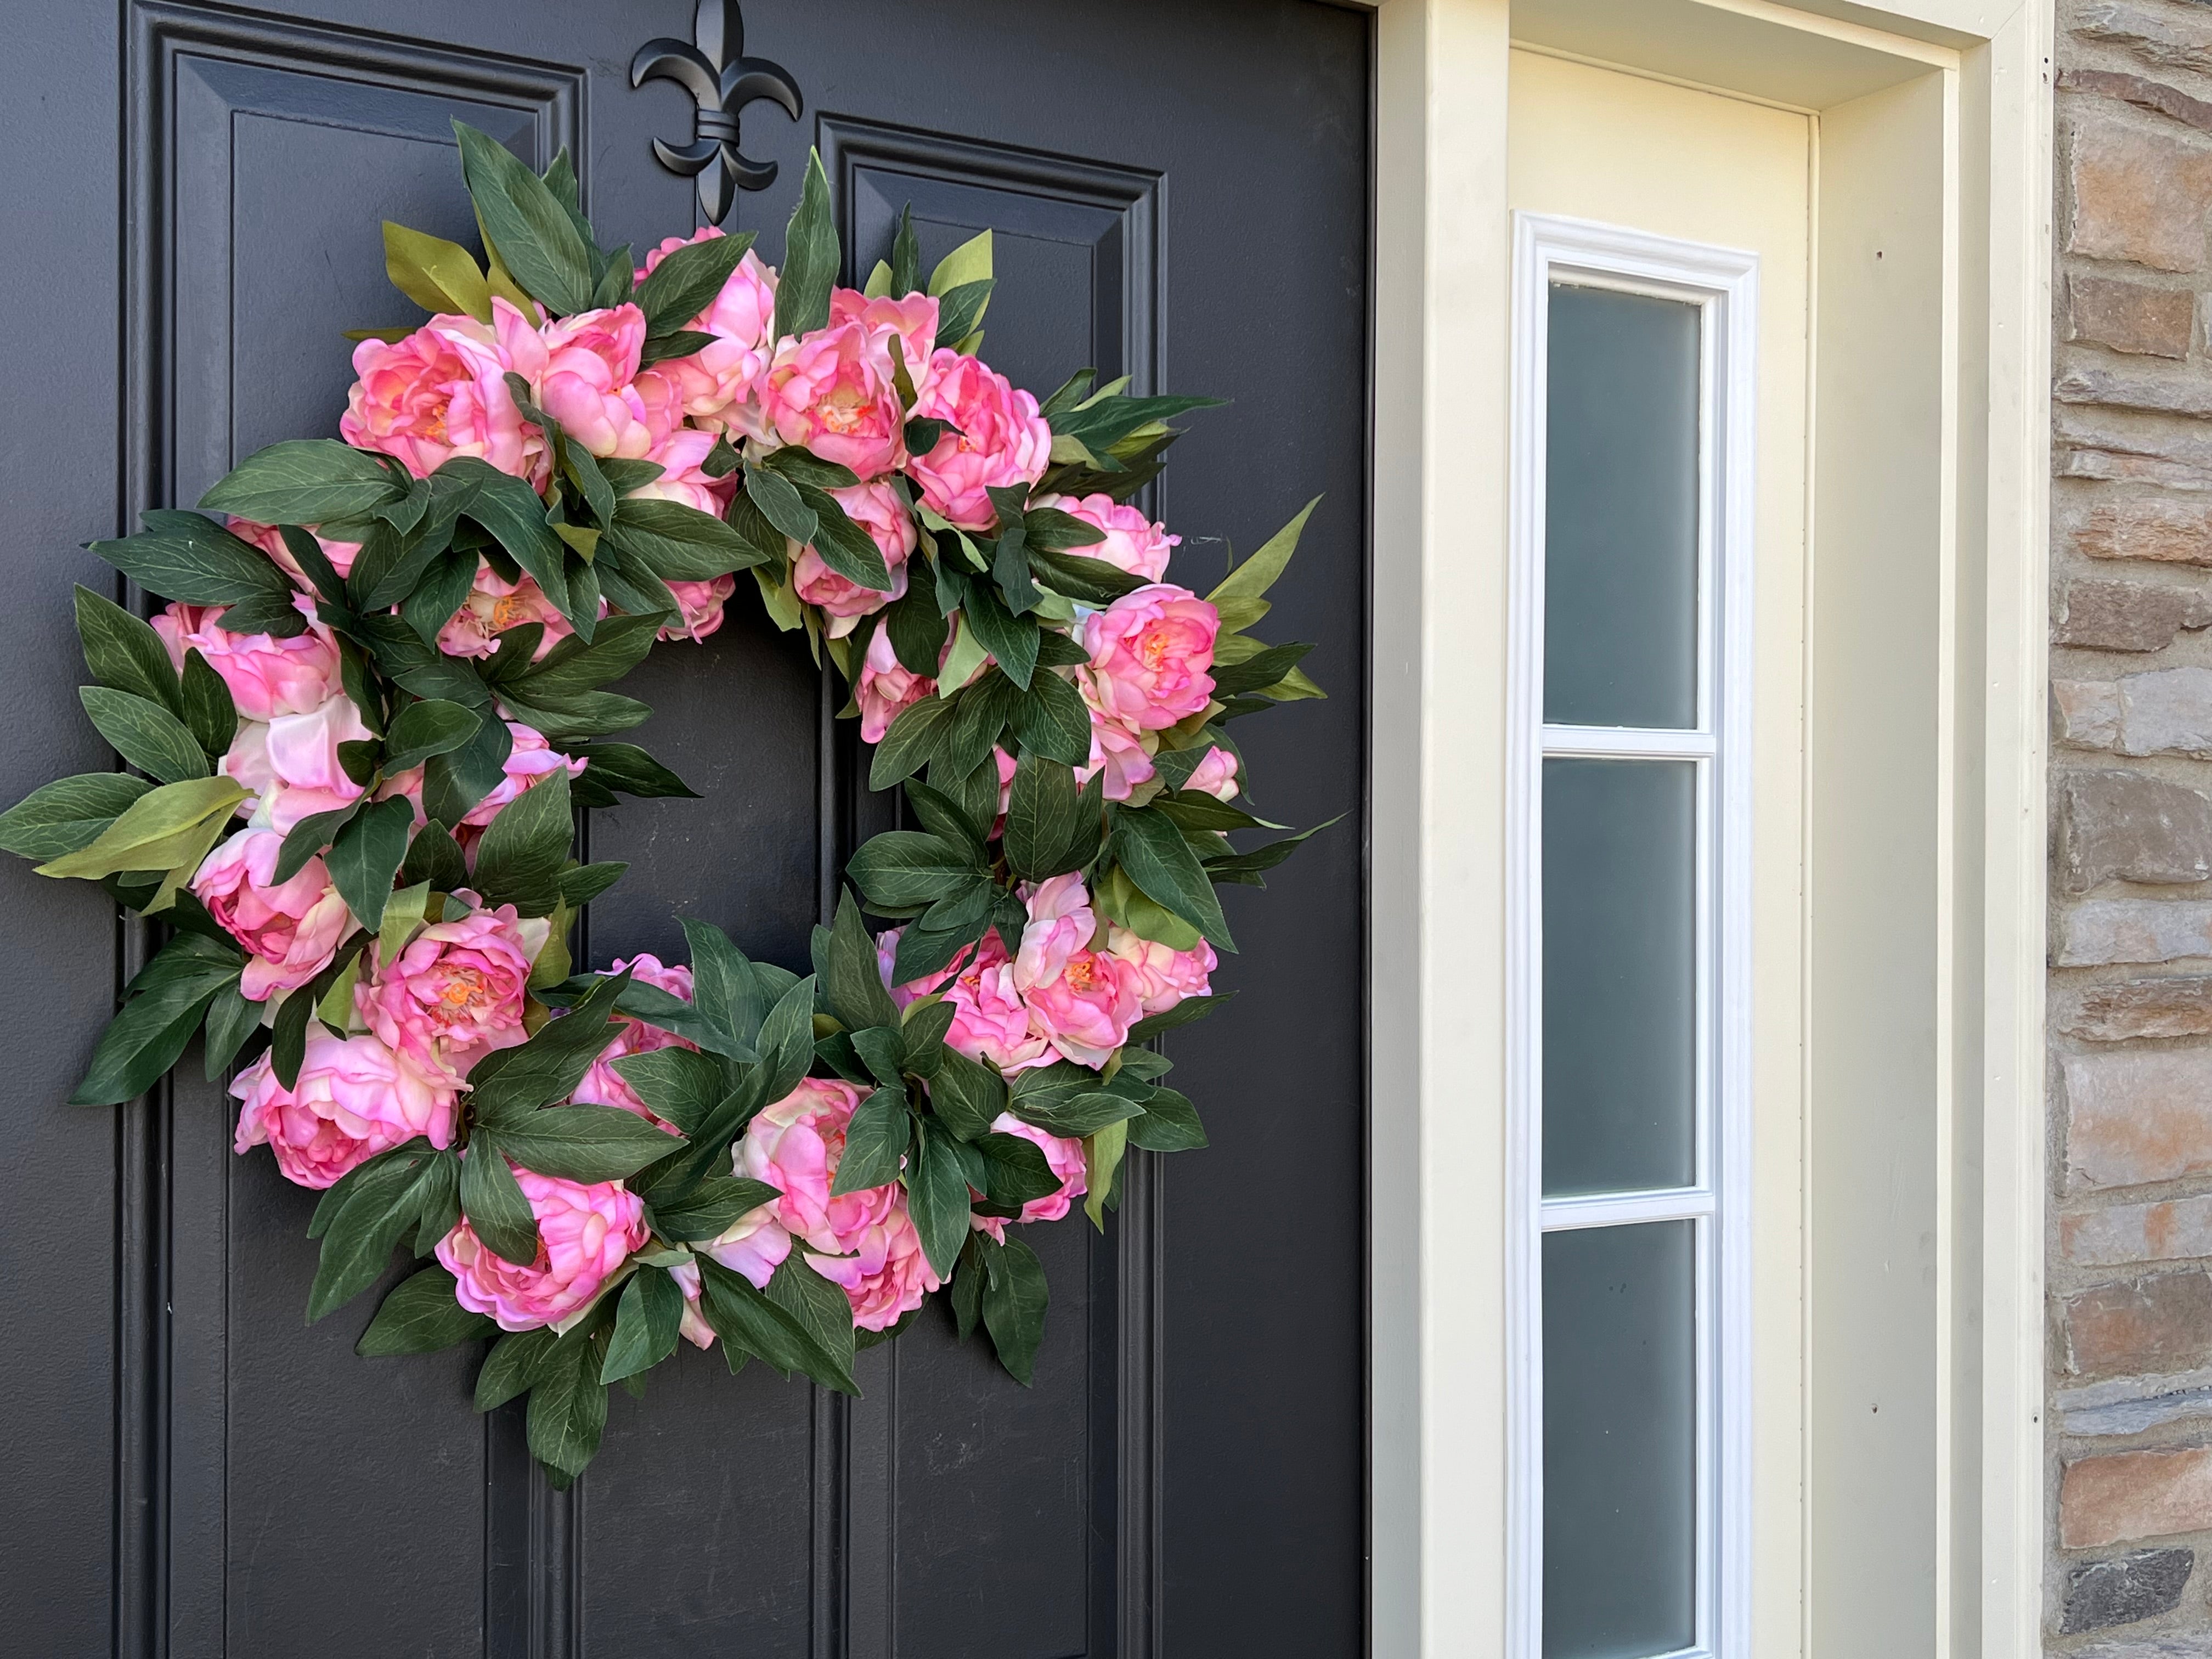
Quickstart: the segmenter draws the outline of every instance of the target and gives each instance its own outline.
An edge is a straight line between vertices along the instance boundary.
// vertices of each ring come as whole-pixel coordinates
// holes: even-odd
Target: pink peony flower
[[[359,1035],[340,1039],[312,1021],[295,1086],[286,1091],[275,1077],[271,1055],[265,1054],[236,1078],[228,1091],[243,1103],[234,1146],[238,1153],[267,1142],[286,1178],[305,1187],[325,1189],[361,1163],[421,1134],[441,1149],[452,1142],[456,1098],[449,1085],[424,1074],[374,1036]]]
[[[1071,951],[1049,979],[1024,976],[1018,962],[1013,976],[1028,1013],[1031,1032],[1045,1040],[1055,1056],[1092,1067],[1102,1066],[1125,1042],[1130,1027],[1141,1015],[1140,978],[1126,961],[1086,946]]]
[[[525,1042],[523,1018],[526,984],[533,961],[550,933],[544,919],[522,921],[511,903],[426,927],[391,962],[376,966],[356,987],[356,1006],[368,1024],[383,1041],[422,1066],[458,1083],[484,1054]]]
[[[339,430],[347,444],[396,457],[416,477],[426,477],[454,455],[477,456],[503,471],[530,479],[541,490],[550,474],[550,455],[542,431],[523,420],[503,379],[511,371],[536,386],[545,368],[545,349],[531,321],[503,299],[494,298],[492,324],[462,316],[438,316],[397,343],[368,339],[357,345],[352,360],[357,374]]]
[[[715,478],[703,471],[703,464],[718,440],[714,433],[683,427],[666,434],[644,458],[665,469],[661,476],[629,493],[633,498],[671,501],[718,517],[723,517],[738,487],[738,477],[735,471]]]
[[[1237,758],[1231,752],[1218,745],[1213,745],[1190,775],[1183,787],[1185,790],[1207,793],[1224,802],[1234,799],[1240,792],[1237,778],[1238,764]]]
[[[1049,1060],[1047,1040],[1031,1030],[1029,1014],[1016,983],[1013,964],[995,930],[987,933],[980,944],[957,958],[954,975],[939,987],[942,972],[921,981],[891,987],[894,1000],[903,1008],[922,995],[939,990],[957,1010],[945,1041],[958,1052],[1008,1073]],[[901,930],[891,930],[878,939],[879,964],[888,983]]]
[[[347,805],[360,797],[363,788],[345,773],[337,751],[341,742],[366,740],[372,736],[350,698],[340,692],[307,712],[280,715],[268,722],[243,721],[230,749],[217,766],[221,775],[234,778],[250,793],[253,823],[288,833],[301,818]]]
[[[860,1091],[842,1080],[806,1078],[784,1099],[766,1108],[750,1121],[732,1154],[737,1173],[768,1182],[783,1194],[774,1206],[774,1220],[820,1252],[840,1256],[854,1249],[860,1235],[884,1219],[900,1189],[896,1182],[833,1197],[829,1192],[845,1149],[847,1126],[862,1098]]]
[[[735,591],[735,577],[726,574],[705,580],[675,580],[667,584],[681,606],[678,618],[658,629],[655,638],[665,642],[681,639],[698,642],[717,632],[725,620],[725,605]]]
[[[289,880],[278,884],[273,878],[284,836],[271,830],[248,828],[238,831],[212,851],[191,881],[191,890],[213,918],[249,953],[239,988],[245,1000],[258,1002],[305,985],[330,964],[340,943],[356,925],[320,856],[311,858]]]
[[[1107,952],[1129,966],[1142,1014],[1147,1016],[1164,1012],[1187,997],[1211,994],[1210,975],[1218,963],[1213,947],[1202,939],[1192,951],[1179,951],[1114,925],[1108,931]]]
[[[1033,507],[1056,508],[1105,532],[1103,542],[1071,550],[1077,556],[1096,559],[1151,583],[1162,580],[1173,548],[1180,544],[1180,537],[1165,533],[1164,526],[1150,521],[1139,509],[1100,493],[1079,498],[1056,495],[1038,497]]]
[[[758,385],[768,437],[779,445],[803,445],[818,458],[846,465],[865,481],[879,477],[902,462],[904,410],[894,384],[887,333],[856,323],[830,327],[781,343]]]
[[[339,659],[334,636],[315,618],[313,603],[302,593],[295,602],[310,621],[307,632],[284,639],[264,633],[237,635],[221,627],[224,609],[172,603],[151,621],[163,641],[173,664],[181,672],[187,650],[197,648],[227,685],[241,717],[265,722],[279,715],[306,713],[320,706],[339,689]]]
[[[1025,1203],[1017,1220],[1022,1223],[1057,1220],[1066,1215],[1073,1201],[1087,1192],[1087,1166],[1083,1140],[1054,1135],[1007,1113],[1001,1113],[991,1124],[991,1130],[1026,1139],[1041,1147],[1051,1172],[1061,1178],[1059,1191]],[[971,1214],[971,1227],[1003,1243],[1007,1221],[1004,1218]]]
[[[623,1056],[673,1047],[696,1051],[695,1042],[638,1019],[625,1019],[617,1036],[591,1064],[570,1097],[576,1103],[609,1106],[631,1113],[662,1128],[674,1128],[652,1112],[611,1063]],[[664,966],[655,956],[642,954],[629,960],[617,959],[609,972],[617,974],[628,968],[636,982],[651,985],[690,1002],[694,993],[691,969],[683,965]]]
[[[988,530],[996,522],[988,488],[1034,484],[1048,465],[1052,434],[1034,397],[973,358],[942,349],[933,354],[911,416],[947,422],[951,428],[927,455],[912,458],[906,470],[921,487],[925,503],[949,522],[967,530]]]
[[[702,1275],[695,1261],[684,1261],[667,1269],[682,1291],[685,1299],[679,1326],[680,1335],[702,1351],[712,1346],[717,1335],[699,1309],[702,1294]],[[765,1277],[755,1281],[757,1288],[765,1288]]]
[[[893,1189],[898,1195],[888,1214],[854,1239],[855,1254],[836,1257],[815,1257],[811,1263],[821,1275],[844,1288],[854,1310],[854,1322],[857,1328],[878,1331],[889,1328],[943,1284],[928,1264],[903,1199],[902,1189]]]
[[[873,331],[885,332],[895,338],[905,368],[917,392],[929,371],[939,318],[939,300],[921,292],[895,299],[888,296],[871,298],[858,290],[839,288],[832,291],[830,320],[830,327],[857,322]]]
[[[1089,668],[1079,682],[1092,708],[1138,732],[1162,730],[1201,711],[1211,699],[1214,683],[1209,672],[1219,622],[1217,608],[1183,588],[1154,583],[1133,591],[1085,619],[1081,641],[1089,653]]]
[[[461,827],[488,827],[498,812],[544,778],[564,769],[571,779],[582,774],[589,763],[552,750],[547,739],[533,728],[512,720],[507,722],[513,744],[504,763],[502,781],[461,819]]]
[[[468,597],[440,631],[436,643],[444,653],[464,658],[487,658],[496,653],[500,633],[526,623],[540,623],[544,630],[533,654],[533,660],[541,659],[574,629],[547,598],[535,579],[524,573],[516,582],[508,582],[481,560]]]
[[[231,517],[228,527],[232,533],[269,555],[295,584],[306,589],[311,585],[276,527],[241,518]],[[360,550],[360,544],[328,539],[317,533],[315,538],[338,576],[347,577]]]
[[[918,544],[916,527],[898,493],[886,483],[865,483],[857,487],[829,490],[854,522],[867,532],[882,556],[893,583],[885,592],[862,587],[831,569],[811,544],[800,551],[792,572],[797,597],[845,624],[830,629],[834,637],[850,631],[851,623],[906,593],[908,582],[907,562]]]
[[[935,681],[915,674],[897,661],[887,629],[878,628],[869,643],[854,690],[860,715],[862,739],[870,744],[879,743],[900,712],[936,691]]]
[[[753,396],[756,383],[769,364],[776,285],[775,274],[749,251],[708,308],[685,325],[687,330],[716,336],[713,343],[690,356],[657,363],[640,375],[641,391],[648,400],[665,394],[682,413],[711,433],[734,428],[745,435],[766,436]],[[723,235],[720,228],[709,227],[690,238],[670,237],[646,256],[645,272],[649,275],[668,254],[688,244]],[[667,389],[664,394],[645,383],[659,382]]]
[[[1119,721],[1102,715],[1095,705],[1091,706],[1091,752],[1087,764],[1076,769],[1078,783],[1086,783],[1103,769],[1105,775],[1103,789],[1105,799],[1118,801],[1129,799],[1135,787],[1153,777],[1157,769],[1145,736],[1132,731]]]
[[[503,1330],[521,1331],[554,1324],[589,1304],[608,1277],[648,1238],[641,1200],[617,1181],[584,1185],[516,1166],[514,1171],[535,1217],[540,1242],[534,1262],[526,1267],[508,1262],[483,1244],[465,1218],[435,1248],[436,1258],[454,1275],[459,1303],[473,1311],[490,1316]]]
[[[539,386],[540,404],[569,437],[599,457],[643,458],[656,440],[679,422],[681,410],[669,410],[658,434],[648,428],[647,401],[631,383],[636,379],[647,328],[643,313],[634,303],[586,312],[549,322],[541,331],[546,360]]]
[[[745,1277],[756,1288],[765,1289],[778,1266],[790,1255],[791,1236],[777,1218],[777,1206],[764,1205],[744,1214],[714,1239],[691,1247]]]
[[[1080,875],[1070,872],[1028,887],[1022,895],[1029,916],[1015,961],[1018,980],[1024,984],[1042,983],[1059,977],[1074,952],[1088,948],[1098,926]]]

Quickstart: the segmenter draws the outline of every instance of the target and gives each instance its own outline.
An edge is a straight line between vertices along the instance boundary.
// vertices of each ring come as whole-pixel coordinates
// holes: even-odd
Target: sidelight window
[[[1748,608],[1754,257],[1604,227],[1521,215],[1516,246],[1512,1043],[1514,1155],[1514,1659],[1618,1659],[1746,1655],[1748,1063]]]

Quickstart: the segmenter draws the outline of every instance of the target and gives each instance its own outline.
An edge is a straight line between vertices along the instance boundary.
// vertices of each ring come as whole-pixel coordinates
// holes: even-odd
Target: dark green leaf
[[[542,1106],[569,1097],[593,1060],[617,1035],[617,1023],[610,1017],[631,981],[626,974],[599,977],[590,991],[562,1018],[547,1022],[526,1043],[495,1051],[477,1062],[469,1073],[471,1107],[479,1122],[502,1129],[514,1121],[528,1119]]]
[[[1111,1124],[1140,1115],[1146,1108],[1123,1096],[1098,1090],[1065,1097],[1045,1094],[1025,1099],[1017,1093],[1012,1103],[1012,1112],[1027,1122],[1056,1135],[1080,1139]]]
[[[1060,1190],[1063,1182],[1051,1169],[1042,1150],[1034,1142],[1019,1135],[999,1132],[982,1134],[973,1143],[986,1162],[988,1179],[984,1189],[994,1204],[1017,1211],[1029,1201],[1045,1198]]]
[[[385,906],[392,895],[393,878],[406,854],[413,817],[411,803],[397,797],[368,805],[339,831],[325,859],[333,883],[360,925],[373,933],[381,927]]]
[[[240,634],[265,634],[276,637],[295,637],[306,632],[307,622],[294,603],[293,590],[288,588],[282,592],[258,593],[237,600],[222,612],[222,625],[232,632]]]
[[[1015,704],[1012,716],[1013,728],[1027,753],[1056,760],[1069,767],[1083,767],[1090,759],[1091,721],[1090,712],[1073,684],[1058,673],[1048,672],[1034,676],[1027,696]]]
[[[1210,879],[1177,826],[1162,813],[1123,808],[1116,811],[1113,845],[1114,855],[1135,886],[1164,908],[1194,926],[1218,949],[1233,951],[1235,948]]]
[[[720,292],[754,242],[754,234],[749,233],[713,237],[672,251],[637,287],[635,301],[645,315],[648,335],[667,334],[700,317]]]
[[[613,1334],[599,1378],[605,1384],[643,1372],[673,1354],[678,1340],[684,1297],[682,1289],[667,1272],[646,1267],[633,1273],[622,1290]]]
[[[1216,881],[1245,882],[1258,885],[1261,873],[1280,864],[1305,841],[1340,820],[1334,817],[1307,830],[1269,842],[1249,852],[1209,859],[1202,866],[1210,878]]]
[[[657,1230],[668,1238],[681,1243],[715,1238],[750,1212],[776,1202],[780,1190],[760,1181],[735,1177],[717,1177],[701,1182],[676,1202],[655,1205],[653,1213]]]
[[[985,1251],[996,1247],[988,1235],[975,1232],[963,1248],[957,1271],[951,1287],[950,1299],[960,1340],[965,1341],[973,1333],[980,1318],[981,1302],[988,1273],[982,1259]]]
[[[1073,868],[1066,855],[1078,846],[1085,799],[1066,763],[1025,754],[1019,763],[1011,790],[1005,829],[1004,848],[1010,867],[1024,880],[1040,881]]]
[[[988,878],[976,854],[967,848],[917,831],[887,831],[872,838],[848,860],[847,876],[882,914],[893,914],[932,903],[962,892]]]
[[[615,1070],[654,1114],[688,1133],[696,1130],[727,1092],[722,1066],[712,1056],[684,1048],[672,1047],[621,1056],[612,1062]]]
[[[617,505],[607,539],[626,555],[633,556],[664,581],[705,580],[763,562],[763,556],[723,520],[679,502],[633,496],[623,498]]]
[[[780,274],[772,334],[776,342],[823,328],[829,319],[831,293],[842,257],[826,179],[818,155],[811,151],[799,199],[787,228],[786,255]]]
[[[495,1343],[479,1372],[473,1401],[478,1412],[489,1411],[532,1389],[553,1358],[561,1339],[550,1327],[501,1335]]]
[[[573,910],[580,908],[609,890],[629,867],[625,861],[605,861],[580,866],[563,872],[556,882],[561,898]]]
[[[702,1311],[724,1340],[786,1372],[803,1372],[842,1393],[858,1394],[849,1375],[849,1360],[842,1360],[836,1347],[819,1339],[806,1323],[735,1273],[709,1257],[698,1258],[702,1280]],[[848,1340],[850,1329],[849,1303],[844,1318]]]
[[[420,1182],[433,1171],[441,1156],[419,1141],[379,1162],[352,1186],[325,1221],[317,1271],[309,1294],[307,1316],[312,1324],[364,1291],[386,1269],[393,1249],[415,1221],[421,1206]]]
[[[479,1131],[461,1161],[460,1201],[463,1212],[478,1238],[498,1255],[517,1265],[527,1266],[535,1261],[540,1245],[534,1214],[505,1158],[501,1154],[495,1137]]]
[[[951,1136],[926,1118],[919,1123],[919,1148],[908,1177],[909,1209],[927,1259],[940,1278],[949,1277],[969,1230],[969,1185],[965,1166]]]
[[[387,775],[395,775],[419,764],[433,756],[451,752],[476,736],[483,718],[475,710],[453,702],[434,699],[414,702],[393,718],[386,736],[383,767]]]
[[[333,839],[362,809],[365,803],[358,800],[348,805],[302,818],[286,835],[273,874],[279,884],[289,880],[332,843]]]
[[[809,1371],[819,1379],[826,1374],[836,1379],[830,1386],[848,1385],[855,1345],[852,1306],[843,1290],[822,1277],[812,1267],[806,1251],[794,1248],[775,1271],[766,1291],[767,1297],[788,1317],[818,1357],[818,1368]]]
[[[1207,996],[1188,996],[1168,1010],[1139,1021],[1131,1029],[1127,1040],[1132,1044],[1146,1042],[1168,1030],[1201,1019],[1237,994],[1234,991]]]
[[[157,703],[179,717],[185,713],[177,672],[159,635],[145,621],[79,584],[74,590],[76,626],[88,668],[101,685]]]
[[[842,895],[832,927],[826,988],[833,1009],[848,1030],[855,1030],[874,1026],[897,1026],[900,1015],[883,981],[875,944],[861,919],[860,909],[848,890]]]
[[[132,982],[123,1009],[101,1034],[86,1076],[69,1100],[70,1104],[118,1104],[140,1096],[174,1065],[196,1031],[210,1003],[224,988],[235,986],[243,963],[234,948],[227,951],[197,934],[175,937]]]
[[[1110,605],[1113,600],[1145,585],[1142,579],[1130,574],[1105,562],[1067,552],[1031,546],[1029,559],[1035,575],[1056,592],[1080,603],[1098,606]]]
[[[328,520],[366,518],[381,506],[401,498],[407,492],[374,457],[331,439],[282,441],[254,453],[202,496],[199,507],[273,525],[319,526]],[[165,598],[187,598],[180,593],[166,593]]]
[[[1209,1143],[1192,1103],[1177,1091],[1163,1087],[1156,1090],[1146,1103],[1143,1115],[1128,1121],[1128,1145],[1159,1153],[1204,1148]]]
[[[213,758],[220,758],[236,738],[239,718],[229,688],[196,647],[187,651],[182,676],[181,697],[186,726],[204,753]]]
[[[56,859],[89,846],[118,816],[155,786],[147,781],[113,771],[71,776],[45,785],[0,815],[0,848],[39,860]]]
[[[189,603],[228,605],[262,594],[289,606],[293,589],[283,572],[265,554],[198,514],[165,511],[145,515],[149,532],[135,537],[90,544],[92,551],[160,597]]]
[[[557,1106],[500,1117],[495,1127],[500,1147],[514,1163],[544,1175],[588,1184],[625,1178],[675,1152],[684,1144],[679,1139],[621,1109],[594,1105]]]
[[[607,1407],[606,1386],[599,1380],[596,1351],[580,1331],[572,1332],[542,1377],[531,1390],[526,1420],[526,1439],[532,1455],[548,1470],[549,1484],[562,1487],[580,1474],[598,1449],[604,1431]]]
[[[439,475],[455,474],[474,484],[463,509],[465,515],[484,529],[538,582],[549,601],[574,626],[578,638],[589,642],[597,623],[596,611],[587,616],[574,606],[566,578],[568,549],[545,522],[544,502],[527,482],[507,474],[473,457],[458,456],[443,464]]]
[[[481,719],[477,730],[456,750],[430,757],[424,764],[423,805],[428,819],[453,829],[504,780],[506,763],[512,752],[513,733],[507,722],[494,716]],[[441,884],[441,890],[453,890]]]
[[[368,1358],[437,1352],[462,1342],[495,1335],[498,1328],[489,1317],[462,1308],[455,1298],[453,1277],[443,1266],[429,1265],[413,1274],[388,1291],[375,1316],[356,1345],[356,1352]]]
[[[1243,662],[1228,665],[1216,664],[1211,671],[1216,696],[1224,699],[1244,692],[1258,691],[1279,683],[1312,648],[1311,643],[1301,642],[1278,646],[1263,650]]]
[[[477,846],[472,883],[489,905],[514,902],[525,915],[549,915],[559,897],[557,882],[568,858],[574,830],[567,773],[557,769],[547,774],[496,814]]]
[[[558,315],[568,315],[592,308],[593,282],[589,246],[552,189],[495,141],[457,119],[453,125],[460,144],[465,177],[485,236],[519,285]]]
[[[287,1090],[295,1087],[303,1060],[308,1024],[317,999],[310,988],[294,992],[283,1000],[273,1024],[270,1056],[272,1072],[279,1083]]]
[[[808,483],[794,485],[799,497],[817,521],[811,544],[825,565],[864,589],[888,592],[894,584],[880,549],[868,532],[853,521],[836,499],[824,490]]]
[[[897,661],[910,672],[933,679],[937,673],[950,627],[927,586],[910,577],[907,592],[886,610],[884,623]]]
[[[994,278],[986,278],[953,287],[939,297],[940,306],[937,340],[948,346],[954,346],[975,331],[995,285]]]
[[[951,732],[957,703],[933,696],[908,706],[894,720],[872,757],[869,782],[872,789],[888,789],[920,769],[941,750]]]
[[[823,489],[848,489],[858,486],[862,482],[855,472],[842,465],[821,459],[801,446],[787,446],[771,451],[761,459],[761,465],[774,470],[799,485],[809,485]]]
[[[914,230],[910,202],[902,209],[890,262],[890,294],[895,297],[902,297],[915,291],[920,285],[918,240]]]
[[[97,686],[80,688],[80,698],[97,730],[127,762],[167,784],[212,775],[206,755],[190,730],[163,705],[132,694]]]
[[[1026,691],[1030,684],[1040,647],[1038,623],[1029,617],[1015,617],[1005,605],[995,591],[980,583],[971,585],[967,617],[976,641],[996,659],[1000,670],[1014,686]]]
[[[343,620],[349,608],[349,598],[343,580],[338,576],[316,536],[295,525],[285,524],[277,526],[279,537],[307,579],[325,620]]]
[[[246,1000],[235,985],[227,984],[218,990],[206,1010],[204,1038],[204,1075],[210,1082],[220,1079],[229,1067],[249,1036],[258,1029],[264,1005]]]
[[[856,1108],[848,1127],[845,1151],[830,1192],[835,1196],[883,1186],[898,1178],[908,1143],[911,1123],[903,1088],[886,1085],[875,1090]]]
[[[465,859],[458,846],[442,823],[434,820],[416,832],[401,866],[398,880],[402,886],[428,884],[434,891],[449,893],[467,884],[468,874]]]
[[[1018,1238],[1009,1237],[1003,1248],[986,1256],[988,1280],[981,1299],[982,1316],[1001,1363],[1009,1374],[1026,1387],[1032,1382],[1036,1354],[1042,1336],[1049,1292],[1042,1267],[1030,1248]]]

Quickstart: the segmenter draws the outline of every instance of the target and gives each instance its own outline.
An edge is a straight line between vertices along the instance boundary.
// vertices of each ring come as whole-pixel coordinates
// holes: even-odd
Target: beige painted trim
[[[1508,50],[1531,0],[1382,0],[1378,15],[1376,371],[1372,824],[1372,1652],[1387,1659],[1488,1658],[1502,1651],[1505,1498],[1504,1133],[1504,729],[1510,280],[1504,85]],[[2039,1646],[2044,1516],[2042,1437],[2044,693],[2047,479],[2051,0],[1684,1],[1755,35],[1724,88],[1758,97],[1760,53],[1790,87],[1892,58],[1896,83],[1934,72],[1945,78],[1946,417],[1958,441],[1943,467],[1946,558],[1939,815],[1948,815],[1937,947],[1949,1142],[1939,1155],[1945,1430],[1935,1481],[1939,1625],[1927,1638],[1948,1659],[2011,1659]],[[1790,58],[1843,54],[1814,73]]]

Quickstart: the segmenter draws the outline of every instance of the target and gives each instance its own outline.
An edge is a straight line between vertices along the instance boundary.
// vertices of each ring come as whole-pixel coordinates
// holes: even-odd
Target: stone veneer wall
[[[2051,1554],[2046,1583],[2047,1650],[2103,1659],[2212,1659],[2212,358],[2203,296],[2212,287],[2212,6],[2187,0],[2060,0],[2058,37],[2052,633],[2051,1102],[2049,1370]]]

